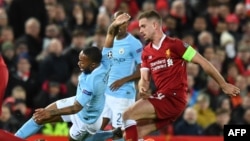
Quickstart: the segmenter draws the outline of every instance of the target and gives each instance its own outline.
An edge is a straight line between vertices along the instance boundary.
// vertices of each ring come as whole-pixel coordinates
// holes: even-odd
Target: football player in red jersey
[[[2,106],[2,104],[4,96],[8,81],[9,76],[8,69],[0,53],[0,79],[1,77],[0,86],[0,106]],[[1,107],[0,109],[0,116],[2,112],[2,111],[1,109],[2,109]]]
[[[145,40],[150,42],[143,48],[142,56],[141,77],[138,86],[141,99],[127,109],[123,115],[125,131],[125,137],[126,141],[136,141],[149,133],[175,121],[178,116],[180,116],[186,107],[187,103],[187,79],[186,66],[187,62],[191,62],[199,64],[207,74],[211,76],[219,85],[225,94],[231,96],[235,96],[240,93],[240,89],[226,82],[222,76],[213,65],[198,53],[193,47],[179,39],[167,37],[162,30],[162,20],[159,14],[154,11],[146,11],[139,16],[139,22],[140,32]],[[152,94],[149,92],[150,78],[152,78],[155,83],[156,88],[156,92]],[[144,119],[154,121],[147,124],[141,124],[137,122]]]

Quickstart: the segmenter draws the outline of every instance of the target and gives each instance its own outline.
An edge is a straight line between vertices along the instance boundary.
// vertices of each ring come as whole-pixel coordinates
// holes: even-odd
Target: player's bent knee
[[[123,115],[123,119],[124,121],[129,119],[133,119],[132,116],[133,118],[133,113],[131,109],[130,108],[128,109],[125,111],[124,111]]]

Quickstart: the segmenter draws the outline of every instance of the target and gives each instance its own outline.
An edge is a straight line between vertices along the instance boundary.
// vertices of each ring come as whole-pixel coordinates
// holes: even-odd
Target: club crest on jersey
[[[83,89],[82,93],[90,96],[92,95],[92,92],[86,91],[88,90]]]
[[[124,54],[125,51],[124,48],[120,48],[119,50],[119,54]]]
[[[170,49],[167,49],[165,53],[166,54],[166,58],[170,58],[171,57],[171,53]]]

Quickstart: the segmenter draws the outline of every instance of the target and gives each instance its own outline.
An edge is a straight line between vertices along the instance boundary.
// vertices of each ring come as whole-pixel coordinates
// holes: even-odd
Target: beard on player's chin
[[[83,72],[85,74],[90,74],[92,71],[89,69],[84,69]]]
[[[144,39],[146,43],[148,43],[152,41],[151,39],[147,38],[145,39]]]

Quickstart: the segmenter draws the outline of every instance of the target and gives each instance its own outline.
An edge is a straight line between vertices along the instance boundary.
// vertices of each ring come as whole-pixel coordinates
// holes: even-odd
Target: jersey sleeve
[[[141,42],[140,41],[136,41],[132,43],[132,48],[131,46],[132,51],[133,52],[131,52],[133,57],[138,65],[139,64],[141,63],[141,55],[143,47]]]
[[[148,56],[146,51],[143,51],[141,57],[142,62],[141,65],[141,69],[147,69],[145,68],[149,69],[150,67],[148,65],[147,61],[150,56]],[[145,48],[144,47],[144,49],[145,49]]]
[[[94,92],[93,94],[93,90],[94,80],[87,78],[88,79],[79,81],[77,95],[76,94],[76,99],[83,107],[92,99]]]
[[[176,39],[176,45],[175,43],[176,47],[175,45],[175,51],[180,57],[189,62],[192,60],[196,53],[196,50],[190,45],[189,44],[178,39]]]

